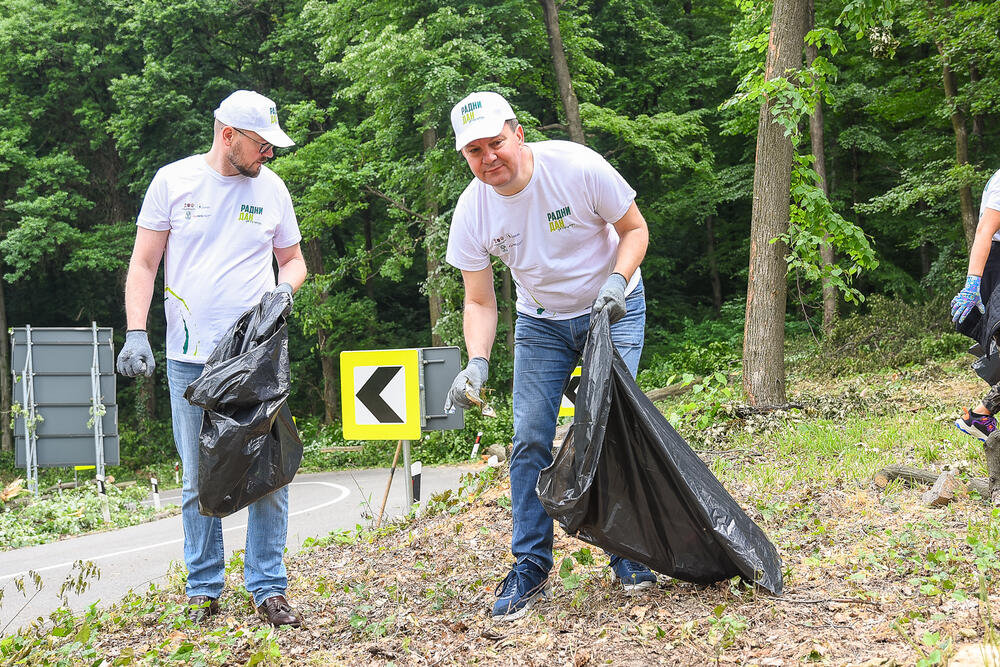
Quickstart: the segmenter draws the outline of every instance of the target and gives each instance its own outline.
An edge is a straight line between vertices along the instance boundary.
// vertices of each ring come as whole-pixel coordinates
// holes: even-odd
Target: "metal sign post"
[[[104,438],[103,423],[103,417],[106,411],[101,397],[99,349],[98,332],[96,322],[92,322],[92,335],[93,353],[91,369],[91,422],[93,426],[95,453],[96,477],[103,482],[105,476]],[[103,483],[98,486],[103,489]]]
[[[25,329],[25,363],[22,376],[22,404],[21,411],[25,435],[25,464],[28,487],[32,493],[37,494],[38,490],[37,430],[38,415],[35,410],[33,354],[31,328],[29,324]],[[15,386],[18,380],[15,372]]]
[[[411,469],[411,442],[408,440],[403,440],[403,467],[405,471],[405,477],[406,481],[404,485],[406,502],[406,511],[409,512],[413,504],[412,472]]]
[[[458,347],[433,347],[402,350],[364,351],[345,351],[340,355],[343,433],[346,440],[399,440],[403,457],[404,483],[407,512],[414,502],[413,464],[411,460],[411,441],[418,440],[422,431],[464,429],[464,412],[460,410],[452,414],[444,413],[443,407],[452,382],[461,369],[461,353]],[[385,496],[393,479],[391,471]]]

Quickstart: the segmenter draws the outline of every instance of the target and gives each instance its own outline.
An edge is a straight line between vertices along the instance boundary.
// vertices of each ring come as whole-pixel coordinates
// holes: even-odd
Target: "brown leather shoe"
[[[264,620],[276,627],[283,626],[299,627],[302,622],[301,616],[294,611],[287,602],[284,596],[280,595],[276,595],[266,599],[257,609],[258,615]]]
[[[202,595],[197,595],[189,598],[188,603],[188,614],[191,619],[196,622],[200,622],[211,616],[218,614],[220,610],[218,600]]]

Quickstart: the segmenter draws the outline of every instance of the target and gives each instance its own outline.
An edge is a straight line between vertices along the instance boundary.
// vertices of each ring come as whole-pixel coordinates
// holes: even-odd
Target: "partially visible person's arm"
[[[274,252],[278,265],[278,270],[277,283],[288,283],[295,291],[299,289],[305,280],[307,273],[306,263],[302,254],[300,244],[296,244],[285,248],[274,248]]]
[[[985,208],[979,222],[970,255],[967,278],[964,286],[953,299],[951,303],[951,311],[953,322],[961,324],[973,309],[977,309],[982,313],[986,313],[981,292],[981,279],[991,248],[993,235],[1000,229],[1000,211],[989,208]]]
[[[165,247],[169,231],[155,231],[137,226],[137,233],[126,279],[125,296],[125,305],[127,320],[127,330],[145,330],[148,313],[152,297],[156,275]]]
[[[967,275],[981,276],[990,252],[993,237],[1000,228],[1000,212],[990,208],[986,208],[977,226],[975,237],[970,255]]]
[[[613,223],[620,239],[617,253],[616,262],[613,272],[622,275],[628,282],[641,263],[648,247],[649,237],[647,224],[645,220],[634,201],[633,201],[623,217]]]

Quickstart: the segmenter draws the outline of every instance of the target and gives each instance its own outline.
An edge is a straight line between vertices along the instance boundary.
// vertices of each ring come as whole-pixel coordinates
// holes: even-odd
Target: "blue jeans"
[[[224,584],[224,552],[222,526],[219,518],[200,515],[198,508],[198,483],[199,437],[203,415],[202,408],[190,405],[183,395],[188,385],[201,375],[203,365],[167,359],[167,373],[171,403],[173,433],[177,450],[182,462],[183,472],[182,497],[182,519],[184,534],[184,556],[188,574],[186,592],[189,597],[200,595],[217,598],[221,595]],[[287,578],[283,557],[286,541],[288,510],[288,487],[284,486],[249,506],[244,567],[245,586],[258,606],[269,597],[286,594]]]
[[[539,472],[552,463],[552,446],[562,394],[572,372],[578,364],[586,342],[590,320],[589,314],[566,320],[538,319],[519,313],[515,326],[513,405],[514,435],[510,467],[513,521],[512,551],[518,563],[529,560],[546,572],[552,568],[553,521],[545,512],[537,496],[536,488]],[[610,328],[613,342],[634,378],[642,351],[646,311],[643,287],[642,281],[626,299],[627,314]]]

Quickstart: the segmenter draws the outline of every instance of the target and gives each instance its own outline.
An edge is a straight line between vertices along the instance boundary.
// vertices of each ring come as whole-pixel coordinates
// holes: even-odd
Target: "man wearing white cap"
[[[462,271],[465,290],[464,333],[470,364],[454,379],[445,410],[471,407],[488,377],[488,362],[496,331],[497,311],[490,256],[497,256],[509,267],[517,287],[513,397],[514,439],[510,467],[513,520],[512,552],[517,561],[499,586],[492,614],[498,620],[518,619],[546,592],[548,573],[552,566],[553,526],[535,492],[539,471],[552,462],[551,449],[562,392],[583,350],[592,313],[608,310],[613,341],[634,377],[643,345],[645,303],[639,267],[649,242],[646,224],[634,201],[635,192],[606,160],[585,146],[560,140],[525,144],[523,130],[506,100],[494,92],[476,92],[457,103],[450,114],[457,145],[475,177],[460,197],[452,219],[446,260]],[[628,593],[655,585],[656,577],[646,566],[609,553],[612,570]]]
[[[175,444],[183,464],[182,509],[185,563],[188,571],[186,590],[193,619],[198,620],[217,613],[224,582],[224,550],[220,518],[202,516],[198,510],[198,456],[202,409],[189,404],[183,396],[186,387],[200,375],[205,362],[231,323],[270,291],[277,290],[291,296],[307,276],[299,243],[301,239],[289,192],[280,178],[264,165],[274,154],[274,148],[295,145],[279,126],[274,102],[256,92],[240,90],[227,97],[214,112],[214,137],[209,153],[190,156],[160,168],[149,185],[137,221],[137,234],[126,281],[125,300],[128,329],[118,360],[118,371],[127,376],[152,375],[155,364],[145,328],[159,262],[164,258],[164,299],[167,323],[166,359]],[[300,625],[300,618],[286,602],[287,576],[283,560],[288,516],[287,485],[250,505],[246,539],[245,584],[262,618],[275,625]],[[277,287],[272,265],[272,256],[278,263]]]

